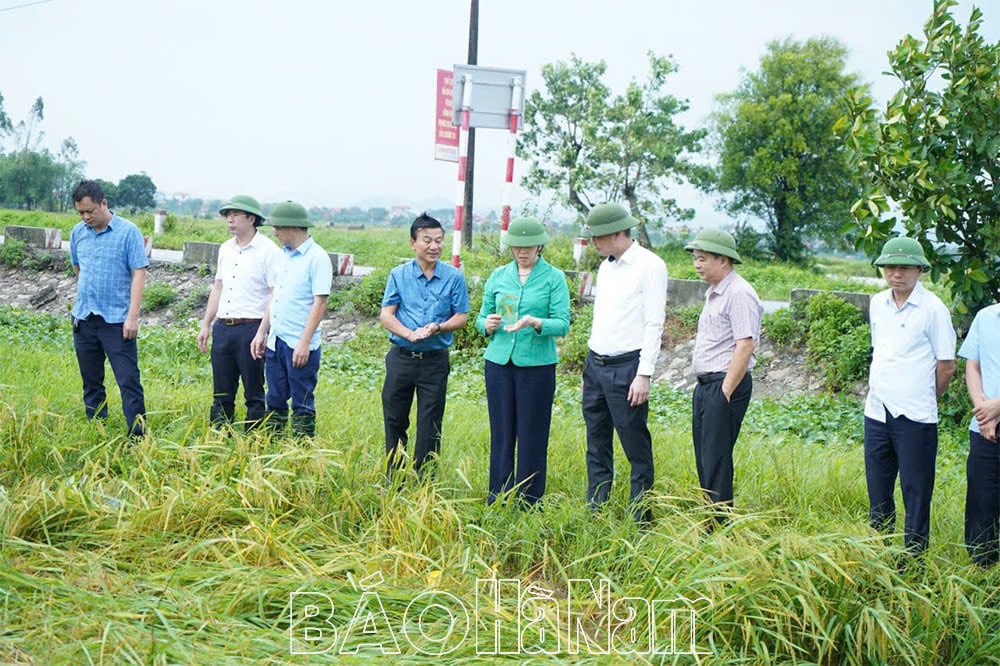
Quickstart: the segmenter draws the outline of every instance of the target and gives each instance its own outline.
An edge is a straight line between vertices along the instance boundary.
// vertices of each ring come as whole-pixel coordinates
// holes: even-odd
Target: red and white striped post
[[[585,237],[575,237],[573,244],[573,254],[576,267],[578,271],[585,255],[588,243],[588,239]]]
[[[501,250],[505,249],[510,219],[513,181],[514,164],[516,152],[516,139],[523,88],[523,84],[521,78],[514,78],[513,83],[509,119],[508,153],[506,165],[505,184],[502,199],[502,207],[500,245]]]
[[[471,76],[465,75],[464,79],[462,100],[460,113],[461,123],[459,139],[458,172],[458,179],[456,193],[456,204],[454,226],[452,266],[460,267],[460,259],[464,205],[464,196],[468,154],[468,136],[470,125],[472,83]]]

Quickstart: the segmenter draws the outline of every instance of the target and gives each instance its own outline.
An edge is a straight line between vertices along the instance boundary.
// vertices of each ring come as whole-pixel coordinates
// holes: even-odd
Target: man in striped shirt
[[[697,379],[693,400],[692,433],[699,483],[710,501],[722,509],[733,505],[733,451],[752,393],[751,369],[754,364],[754,350],[759,340],[763,309],[759,298],[753,287],[734,271],[734,264],[742,263],[733,236],[719,229],[705,229],[685,249],[693,253],[694,266],[700,277],[710,284],[699,320],[693,359],[693,369]],[[725,511],[716,513],[717,522],[725,521]]]

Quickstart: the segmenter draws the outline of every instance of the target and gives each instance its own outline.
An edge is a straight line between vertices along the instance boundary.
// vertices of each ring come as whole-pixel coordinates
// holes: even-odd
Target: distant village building
[[[409,217],[413,216],[411,206],[404,204],[400,205],[394,205],[389,209],[388,218],[391,219],[397,217]]]

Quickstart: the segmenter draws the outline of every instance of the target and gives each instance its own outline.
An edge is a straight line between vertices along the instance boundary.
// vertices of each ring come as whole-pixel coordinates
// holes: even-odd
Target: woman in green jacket
[[[488,503],[513,488],[527,502],[534,505],[545,491],[548,443],[555,386],[556,338],[565,336],[569,329],[569,294],[564,274],[541,258],[542,247],[549,239],[541,223],[533,217],[521,217],[510,223],[507,239],[514,261],[495,270],[485,283],[482,306],[476,324],[478,330],[490,339],[485,354],[485,379],[491,434]]]

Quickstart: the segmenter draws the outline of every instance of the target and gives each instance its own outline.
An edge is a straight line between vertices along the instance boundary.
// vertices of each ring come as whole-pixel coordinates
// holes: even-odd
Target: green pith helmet
[[[524,216],[526,217],[518,217],[509,224],[506,242],[509,247],[532,247],[545,245],[549,241],[549,237],[540,221],[536,218]]]
[[[269,225],[275,227],[286,227],[307,228],[315,226],[309,219],[305,208],[301,205],[290,201],[286,201],[275,206],[268,221]]]
[[[235,210],[258,216],[262,221],[266,219],[257,200],[249,195],[236,195],[227,203],[219,209],[219,214],[224,217],[229,210]]]
[[[734,264],[742,263],[734,237],[729,233],[721,229],[710,228],[701,230],[696,236],[694,240],[685,245],[685,250],[691,252],[698,250],[731,258]]]
[[[613,203],[605,203],[593,207],[587,216],[586,223],[590,236],[595,237],[605,236],[637,226],[639,221],[632,217],[623,206]]]
[[[893,238],[886,242],[879,257],[874,261],[874,265],[879,266],[912,265],[930,269],[930,263],[926,258],[922,247],[917,240],[902,236]]]

